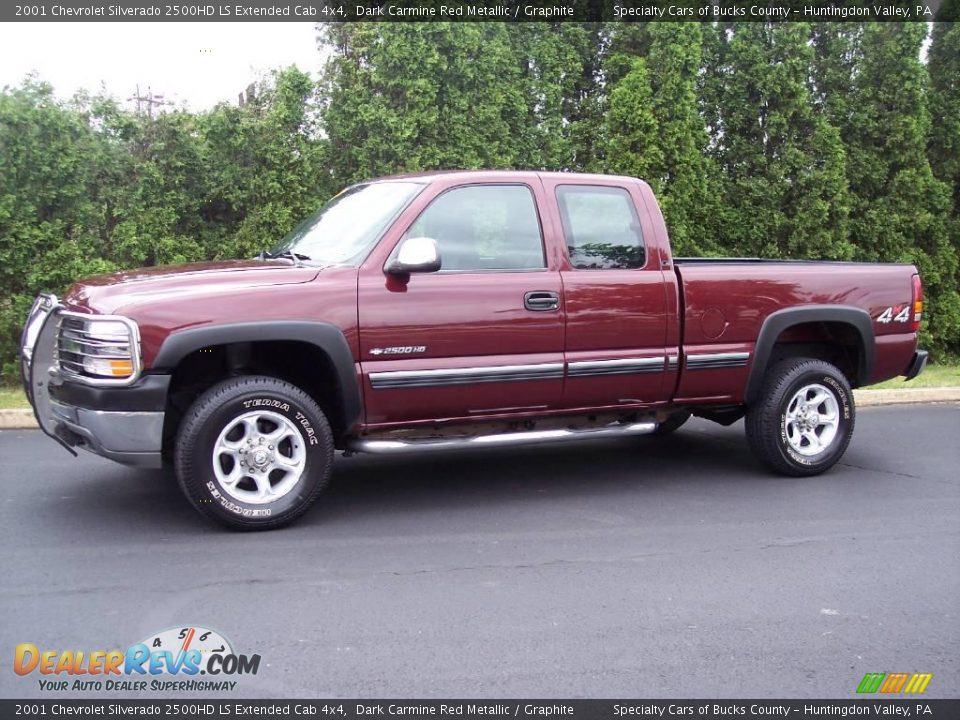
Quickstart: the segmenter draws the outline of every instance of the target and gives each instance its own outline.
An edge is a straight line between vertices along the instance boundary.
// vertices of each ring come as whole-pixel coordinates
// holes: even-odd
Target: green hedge
[[[241,107],[221,105],[209,111],[138,115],[101,96],[56,100],[51,87],[33,78],[0,92],[0,357],[5,381],[13,379],[19,330],[32,298],[43,289],[61,292],[76,279],[121,268],[250,255],[271,245],[303,215],[347,183],[380,174],[444,168],[531,168],[628,173],[646,178],[660,196],[677,253],[916,262],[924,277],[928,297],[922,342],[942,359],[960,353],[960,295],[957,288],[960,234],[960,26],[936,22],[925,61],[920,56],[930,28],[925,24],[778,24],[364,23],[318,26],[327,61],[319,83],[294,67],[272,74]]]

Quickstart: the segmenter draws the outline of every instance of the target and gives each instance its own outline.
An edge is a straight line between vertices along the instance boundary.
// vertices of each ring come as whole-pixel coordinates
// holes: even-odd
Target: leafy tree
[[[599,48],[603,65],[603,74],[605,83],[613,87],[630,71],[633,57],[647,58],[650,52],[651,37],[650,32],[654,25],[653,23],[632,23],[610,22],[605,28],[603,45]]]
[[[664,214],[667,220],[674,253],[678,255],[720,254],[718,241],[722,230],[721,218],[723,210],[719,172],[711,156],[707,154],[709,140],[703,118],[698,111],[697,80],[702,64],[702,30],[698,23],[652,23],[647,26],[650,43],[647,61],[652,89],[652,110],[658,122],[658,143],[662,157],[662,165],[653,169],[656,174],[649,179],[657,186]]]
[[[0,93],[0,354],[12,370],[21,325],[34,295],[42,289],[60,286],[79,276],[110,271],[115,265],[100,257],[104,244],[99,232],[100,208],[90,192],[103,157],[94,134],[81,113],[75,108],[56,101],[50,85],[28,78],[21,87]]]
[[[941,17],[951,19],[933,24],[932,41],[929,53],[929,70],[931,79],[930,100],[932,123],[928,147],[928,154],[934,174],[952,188],[952,210],[948,222],[947,233],[952,242],[955,261],[960,250],[960,2],[954,1],[941,4]],[[955,355],[960,353],[960,307],[956,288],[960,273],[958,269],[951,284],[948,275],[935,301],[943,319],[930,327],[931,335],[940,340],[942,348]]]
[[[854,251],[847,238],[848,202],[843,148],[837,131],[814,111],[807,83],[812,58],[808,25],[801,23],[751,23],[725,29],[717,41],[726,45],[713,54],[723,58],[724,66],[714,71],[726,81],[717,92],[720,134],[716,139],[716,151],[726,177],[726,199],[730,204],[725,233],[736,253],[771,257],[848,258]]]
[[[857,73],[848,143],[849,175],[854,210],[850,233],[860,259],[914,262],[920,270],[927,289],[924,330],[924,342],[940,352],[956,351],[960,334],[960,298],[957,293],[957,251],[949,242],[947,217],[950,201],[949,187],[934,177],[926,151],[931,122],[926,100],[927,72],[919,58],[927,27],[919,23],[871,23],[865,27],[862,43],[863,57]]]
[[[720,147],[719,142],[724,133],[722,123],[721,106],[726,90],[728,75],[731,71],[729,60],[729,34],[733,29],[726,23],[709,23],[701,25],[702,42],[701,57],[701,66],[696,86],[699,111],[704,120],[710,141],[708,152],[713,158],[718,158]]]
[[[327,100],[324,120],[330,143],[332,172],[339,185],[395,172],[450,168],[506,168],[516,165],[524,145],[523,133],[517,134],[527,116],[520,65],[515,59],[507,25],[496,23],[379,23],[334,24],[321,27],[321,38],[331,52],[323,85]]]
[[[929,54],[930,94],[930,109],[932,121],[928,155],[935,174],[941,180],[952,185],[954,215],[960,214],[960,17],[957,21],[942,21],[934,23]],[[954,0],[955,14],[960,15],[960,3]],[[946,11],[948,3],[944,2],[940,12]],[[960,248],[960,239],[954,233],[954,239]]]
[[[830,124],[837,128],[845,141],[850,126],[852,110],[852,95],[854,80],[861,57],[860,44],[863,28],[863,24],[820,22],[811,24],[811,39],[813,47],[813,56],[811,68],[811,90],[814,103]]]
[[[596,24],[552,23],[521,23],[507,28],[514,56],[519,65],[526,115],[522,126],[512,129],[522,140],[517,166],[555,170],[581,170],[591,154],[596,125],[596,102],[599,89],[598,56],[600,26]]]
[[[239,107],[221,105],[199,119],[201,132],[205,140],[206,163],[212,176],[210,190],[202,212],[212,221],[225,224],[230,232],[227,241],[206,250],[213,257],[248,257],[273,245],[304,216],[337,190],[327,165],[327,141],[320,136],[320,100],[316,86],[308,74],[292,66],[260,83],[246,103]]]
[[[802,23],[355,23],[318,26],[327,63],[320,83],[293,67],[274,72],[253,86],[239,106],[223,104],[205,112],[169,111],[152,117],[125,110],[112,98],[82,94],[63,102],[36,78],[0,92],[0,363],[5,381],[14,375],[16,346],[24,314],[37,291],[62,291],[77,278],[129,267],[212,258],[247,257],[275,243],[297,220],[347,183],[382,174],[444,168],[594,169],[643,177],[657,189],[677,254],[732,254],[915,262],[923,273],[928,301],[923,341],[941,356],[960,352],[960,297],[957,293],[960,189],[960,0],[944,0],[933,28],[928,69],[920,59],[926,24]]]
[[[643,58],[635,58],[630,61],[630,69],[610,90],[606,106],[601,134],[602,140],[602,154],[597,160],[597,167],[604,172],[643,178],[652,177],[655,168],[663,167],[663,156],[658,139],[658,123],[652,108],[652,94],[646,62]],[[621,62],[621,57],[617,55],[616,60]]]
[[[604,76],[610,90],[604,104],[605,120],[602,126],[603,144],[595,165],[601,169],[641,177],[649,182],[657,194],[669,226],[672,244],[677,255],[719,254],[718,235],[722,210],[718,169],[708,153],[709,139],[698,105],[697,86],[702,64],[702,30],[697,23],[651,23],[647,24],[618,24],[611,27]]]
[[[50,86],[30,79],[17,88],[0,91],[0,357],[4,380],[16,376],[15,359],[20,328],[32,299],[39,291],[63,292],[74,280],[123,268],[222,257],[243,257],[274,244],[294,223],[330,195],[332,184],[325,168],[326,141],[321,137],[316,89],[309,76],[291,67],[259,83],[252,101],[239,108],[222,105],[207,113],[167,112],[150,118],[125,111],[109,98],[79,95],[68,102],[57,101]]]

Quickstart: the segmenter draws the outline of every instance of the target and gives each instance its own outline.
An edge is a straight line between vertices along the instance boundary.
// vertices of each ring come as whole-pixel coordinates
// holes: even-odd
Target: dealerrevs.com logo
[[[14,672],[21,676],[36,676],[41,691],[84,691],[131,692],[150,691],[172,692],[195,691],[233,691],[238,683],[232,677],[258,674],[261,658],[259,654],[238,654],[220,633],[203,627],[183,627],[164,630],[122,650],[66,650],[42,648],[33,643],[19,643],[14,650]]]

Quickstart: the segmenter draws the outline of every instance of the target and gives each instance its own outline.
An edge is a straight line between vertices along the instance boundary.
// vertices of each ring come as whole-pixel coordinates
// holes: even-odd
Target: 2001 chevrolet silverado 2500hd
[[[154,467],[172,459],[183,491],[200,512],[231,527],[250,529],[277,527],[303,514],[327,484],[335,450],[381,453],[671,432],[692,414],[727,424],[745,416],[747,440],[758,458],[773,471],[797,476],[821,473],[842,457],[856,420],[851,388],[922,371],[927,353],[916,350],[922,303],[920,277],[910,265],[673,258],[660,209],[647,183],[627,177],[525,172],[456,172],[387,178],[347,188],[259,259],[125,272],[77,283],[62,301],[47,294],[37,299],[24,330],[21,361],[25,386],[41,427],[67,449],[80,447],[120,462]]]

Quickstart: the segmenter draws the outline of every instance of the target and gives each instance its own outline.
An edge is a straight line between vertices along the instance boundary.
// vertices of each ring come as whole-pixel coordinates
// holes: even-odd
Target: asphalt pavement
[[[129,469],[83,453],[76,460],[35,430],[0,430],[0,619],[0,697],[83,697],[83,693],[40,691],[37,672],[20,678],[11,668],[15,644],[30,642],[42,649],[121,650],[167,627],[216,628],[241,653],[261,655],[261,669],[221,697],[628,697],[850,697],[866,672],[933,672],[926,697],[960,697],[960,404],[871,408],[860,410],[854,439],[842,462],[825,476],[803,479],[770,476],[748,454],[741,422],[727,429],[695,419],[673,436],[399,458],[339,458],[333,486],[312,511],[292,527],[270,533],[236,534],[210,525],[191,509],[168,473]]]

